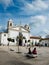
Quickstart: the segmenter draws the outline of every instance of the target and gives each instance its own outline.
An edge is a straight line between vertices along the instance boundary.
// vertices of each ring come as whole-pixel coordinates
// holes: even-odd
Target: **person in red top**
[[[34,48],[32,52],[32,54],[37,54],[36,48]]]

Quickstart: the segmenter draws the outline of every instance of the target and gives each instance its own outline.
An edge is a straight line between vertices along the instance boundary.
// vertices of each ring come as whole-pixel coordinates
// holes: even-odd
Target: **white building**
[[[41,39],[40,44],[44,46],[49,46],[49,35],[46,36],[46,38],[41,38],[36,36],[32,36],[30,33],[30,29],[28,25],[23,26],[21,25],[17,25],[15,26],[13,22],[14,21],[10,19],[7,24],[7,28],[6,32],[0,32],[0,44],[5,45],[9,45],[7,44],[12,45],[17,45],[18,41],[20,46],[21,45],[27,44],[26,41],[28,42],[28,40],[31,40],[31,44],[33,41],[33,45],[38,44],[40,39]],[[8,41],[9,37],[12,41]],[[31,35],[31,36],[30,37],[30,35]]]
[[[38,45],[39,44],[41,46],[49,46],[49,36],[47,37],[46,35],[46,38],[43,38],[35,36],[31,36],[30,39],[32,43],[33,41],[33,45]]]
[[[10,19],[7,24],[7,32],[4,32],[0,33],[0,43],[4,45],[8,45],[9,42],[9,45],[16,45],[18,40],[20,40],[19,41],[19,45],[23,45],[23,42],[24,44],[27,39],[27,42],[30,38],[30,33],[29,26],[27,25],[23,26],[19,25],[14,26],[16,25],[13,24],[13,20]],[[11,42],[8,41],[9,38],[14,40],[13,42],[9,41]],[[23,40],[22,38],[23,36]],[[19,38],[20,39],[18,39],[18,38]]]
[[[49,46],[49,38],[42,38],[40,44],[43,46]]]
[[[4,45],[7,45],[8,41],[7,42],[8,34],[3,32],[4,33],[0,33],[0,43]]]
[[[32,43],[33,41],[33,45],[38,45],[40,38],[41,37],[34,36],[30,36],[30,39]]]

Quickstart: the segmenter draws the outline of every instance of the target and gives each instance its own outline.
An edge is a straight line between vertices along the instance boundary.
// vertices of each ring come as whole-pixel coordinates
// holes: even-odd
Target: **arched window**
[[[12,26],[12,23],[10,23],[10,26]]]

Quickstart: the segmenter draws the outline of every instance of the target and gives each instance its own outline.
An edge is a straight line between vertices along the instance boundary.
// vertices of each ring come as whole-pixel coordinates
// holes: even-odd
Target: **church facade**
[[[7,32],[4,32],[0,33],[0,44],[6,45],[10,44],[8,45],[17,45],[17,44],[19,40],[19,45],[25,45],[23,44],[27,42],[26,41],[30,40],[30,30],[28,25],[23,26],[21,25],[14,25],[13,20],[10,19],[7,24]]]
[[[40,43],[42,46],[49,46],[49,38],[44,38],[44,39],[36,36],[32,36],[30,33],[30,29],[28,25],[21,26],[23,25],[19,24],[21,25],[14,25],[13,21],[14,20],[10,19],[7,24],[7,28],[6,32],[0,32],[0,44],[3,45],[18,45],[19,44],[21,46],[27,45],[29,40],[32,44],[33,42],[33,45],[35,45],[39,43],[39,40],[41,40]],[[30,35],[31,35],[31,36],[30,37]]]

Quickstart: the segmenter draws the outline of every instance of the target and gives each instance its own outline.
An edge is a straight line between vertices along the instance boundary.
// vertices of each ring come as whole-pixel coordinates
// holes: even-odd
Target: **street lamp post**
[[[39,47],[40,47],[40,43],[42,39],[40,35],[39,43]]]
[[[19,37],[17,41],[18,45],[18,54],[19,52]]]
[[[18,53],[22,53],[19,51],[19,42],[21,30],[21,22],[20,20],[19,30],[19,34],[17,39],[18,47]]]
[[[7,38],[8,42],[8,51],[9,49],[9,29],[8,32],[8,40]]]

